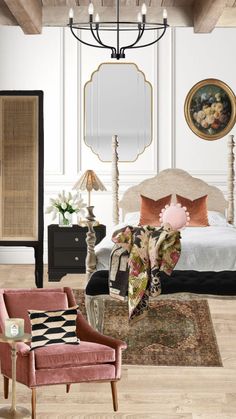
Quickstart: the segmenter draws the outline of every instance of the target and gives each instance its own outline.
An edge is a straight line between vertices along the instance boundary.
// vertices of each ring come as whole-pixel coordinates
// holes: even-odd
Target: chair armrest
[[[115,350],[115,360],[114,364],[115,368],[115,380],[119,380],[121,376],[122,354],[122,350],[127,349],[127,344],[121,340],[110,337],[102,334],[93,329],[84,318],[80,312],[77,317],[77,335],[82,341],[86,341],[96,343],[102,344],[110,347]]]
[[[23,356],[29,356],[30,350],[30,346],[25,343],[21,342],[19,344],[18,342],[16,347],[17,351],[17,354]]]
[[[127,348],[127,344],[121,340],[117,339],[101,334],[91,327],[82,315],[83,314],[78,314],[77,321],[77,336],[82,340],[97,343],[112,347],[114,349],[119,350],[117,349],[124,350]]]
[[[16,348],[18,357],[17,358],[17,381],[18,381],[30,387],[34,387],[36,385],[35,366],[35,356],[34,351],[30,351],[30,347],[26,344],[22,342],[16,344]],[[5,343],[0,344],[0,346],[1,372],[11,378],[12,371],[11,364],[12,364],[11,357],[11,346]]]
[[[17,355],[26,356],[28,356],[30,352],[30,346],[22,342],[20,342],[16,344],[16,347]],[[9,343],[5,343],[1,345],[2,353],[10,358],[11,356],[11,346]]]

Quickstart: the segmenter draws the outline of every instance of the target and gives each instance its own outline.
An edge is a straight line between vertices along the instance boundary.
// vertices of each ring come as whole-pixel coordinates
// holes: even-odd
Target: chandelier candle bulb
[[[147,7],[145,3],[143,3],[141,8],[142,18],[142,22],[145,23],[146,21],[146,19]]]
[[[69,18],[72,19],[73,19],[74,15],[73,9],[71,7],[69,10]]]
[[[24,319],[22,318],[9,318],[5,320],[5,336],[11,338],[18,338],[23,336],[24,334]]]
[[[96,23],[99,23],[100,22],[100,18],[98,13],[96,13],[95,20]]]
[[[94,6],[92,2],[90,2],[88,9],[88,11],[89,15],[93,15],[94,13]]]
[[[164,24],[167,24],[167,20],[168,14],[167,16],[167,11],[165,8],[163,11],[163,20]]]
[[[147,11],[147,7],[145,3],[143,3],[142,6],[141,11],[142,15],[146,15]]]
[[[137,20],[140,24],[142,21],[142,15],[140,11],[137,15]]]
[[[93,3],[90,2],[88,9],[89,16],[89,20],[91,24],[93,21],[94,8]]]
[[[69,24],[72,25],[73,23],[73,21],[74,13],[72,8],[70,8],[69,11]]]

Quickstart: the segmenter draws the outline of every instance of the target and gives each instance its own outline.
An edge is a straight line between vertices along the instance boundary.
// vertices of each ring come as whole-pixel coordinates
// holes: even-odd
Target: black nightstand
[[[88,230],[87,227],[81,227],[77,225],[73,225],[72,227],[60,227],[56,224],[48,225],[48,273],[49,281],[60,281],[62,277],[69,273],[85,273],[85,259],[87,254],[86,235]],[[106,227],[103,225],[94,226],[96,237],[96,245],[106,236]]]

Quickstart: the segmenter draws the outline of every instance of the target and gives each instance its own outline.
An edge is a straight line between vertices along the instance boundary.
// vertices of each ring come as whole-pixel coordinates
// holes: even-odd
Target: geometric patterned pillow
[[[77,311],[78,307],[76,306],[67,309],[59,310],[47,310],[49,311],[30,310],[28,311],[31,323],[31,333],[32,337],[31,342],[31,349],[46,346],[52,344],[79,344],[80,341],[76,334],[76,327]]]

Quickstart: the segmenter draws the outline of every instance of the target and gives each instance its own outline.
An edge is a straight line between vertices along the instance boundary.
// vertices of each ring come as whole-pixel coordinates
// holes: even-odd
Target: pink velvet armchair
[[[126,343],[101,334],[92,329],[79,312],[77,319],[77,334],[81,341],[79,345],[62,344],[50,345],[30,351],[28,344],[19,343],[17,349],[18,353],[17,362],[17,381],[29,387],[32,391],[32,418],[36,419],[36,387],[57,384],[65,384],[67,393],[72,383],[91,382],[102,382],[109,381],[111,385],[113,404],[114,411],[118,410],[116,382],[121,378],[121,370],[122,350],[126,348]],[[46,310],[65,309],[76,305],[71,288],[57,288],[55,289],[0,289],[0,331],[4,333],[4,323],[6,318],[11,317],[25,318],[25,331],[30,333],[31,329],[27,309]],[[0,343],[0,349],[1,371],[4,377],[4,397],[8,399],[9,378],[11,378],[11,358],[10,347],[6,344]]]

